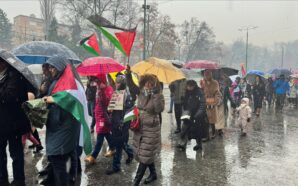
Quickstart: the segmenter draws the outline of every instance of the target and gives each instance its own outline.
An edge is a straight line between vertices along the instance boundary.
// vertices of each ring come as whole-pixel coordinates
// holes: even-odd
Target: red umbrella
[[[184,68],[191,69],[216,69],[220,68],[219,64],[215,62],[211,61],[203,60],[199,60],[195,61],[191,61],[185,64],[184,67]]]
[[[82,76],[97,76],[102,74],[106,74],[114,72],[120,72],[124,70],[125,68],[126,67],[122,65],[117,62],[113,59],[108,57],[91,57],[93,58],[88,58],[81,63],[77,68],[78,73]]]

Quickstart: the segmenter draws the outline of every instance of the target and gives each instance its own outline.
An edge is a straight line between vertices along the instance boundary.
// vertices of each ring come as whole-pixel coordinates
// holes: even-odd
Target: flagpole
[[[144,26],[143,41],[144,46],[143,49],[143,60],[147,59],[146,58],[146,15],[147,11],[146,13],[147,9],[147,5],[146,2],[147,4],[146,0],[144,0],[144,6],[143,4],[144,12]]]

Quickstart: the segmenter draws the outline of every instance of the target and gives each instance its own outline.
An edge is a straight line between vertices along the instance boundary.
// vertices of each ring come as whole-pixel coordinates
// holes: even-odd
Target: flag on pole
[[[239,65],[241,66],[241,72],[243,77],[246,76],[246,70],[243,64]]]
[[[65,69],[62,75],[57,82],[51,94],[55,103],[68,112],[71,113],[76,120],[81,123],[81,139],[83,139],[82,144],[83,142],[84,151],[87,155],[92,152],[92,148],[91,137],[89,129],[90,117],[88,113],[87,105],[87,101],[84,89],[82,85],[78,79],[77,79],[72,70],[73,70],[70,64],[68,64]]]
[[[134,107],[134,109],[126,114],[125,114],[123,122],[124,123],[137,119],[137,118],[139,115],[139,111],[137,107]]]
[[[99,56],[100,52],[100,50],[96,34],[95,33],[85,38],[80,41],[80,46],[82,47],[89,52],[96,56]]]
[[[98,27],[98,28],[107,39],[121,52],[126,56],[130,56],[131,49],[133,45],[135,39],[136,33],[136,27],[132,29],[127,29],[118,27],[114,25],[104,18],[98,15],[93,15],[88,18],[89,21]]]

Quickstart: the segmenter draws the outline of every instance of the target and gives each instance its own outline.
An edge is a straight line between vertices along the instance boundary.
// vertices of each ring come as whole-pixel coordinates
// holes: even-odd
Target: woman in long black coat
[[[192,150],[196,151],[203,148],[201,142],[203,129],[202,127],[207,121],[205,98],[203,91],[198,87],[197,83],[193,80],[188,80],[186,86],[186,91],[185,96],[183,100],[183,113],[188,113],[190,117],[189,119],[183,119],[182,132],[181,130],[180,139],[177,147],[181,149],[181,150],[185,150],[186,149],[187,141],[191,139],[195,139],[197,143],[197,145]]]
[[[260,114],[260,113],[262,106],[263,101],[265,94],[265,85],[259,76],[257,76],[256,79],[256,81],[253,86],[253,93],[254,107],[254,111],[258,117]]]

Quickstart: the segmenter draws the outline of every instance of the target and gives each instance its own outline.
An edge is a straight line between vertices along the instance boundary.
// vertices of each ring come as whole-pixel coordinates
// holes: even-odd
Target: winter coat
[[[103,90],[99,90],[97,91],[96,100],[94,111],[96,124],[96,133],[99,134],[103,134],[110,133],[111,131],[111,127],[108,122],[106,117],[105,116],[105,112],[107,112],[107,108],[111,99],[113,93],[113,89],[110,85]]]
[[[74,151],[78,144],[78,140],[80,133],[80,123],[74,118],[72,114],[63,109],[57,105],[53,103],[48,105],[49,112],[46,127],[46,152],[48,156],[53,155],[64,155]],[[50,86],[49,89],[48,95],[50,95],[58,80],[54,80]]]
[[[86,97],[88,102],[95,102],[96,98],[97,87],[95,86],[91,86],[89,82],[87,85],[86,92]]]
[[[219,89],[219,85],[217,81],[215,80],[208,81],[204,80],[203,79],[202,86],[202,87],[204,91],[206,102],[208,120],[210,124],[214,124],[217,122],[218,114],[218,106],[221,102],[222,98],[222,95]]]
[[[251,109],[249,105],[249,101],[246,102],[248,103],[242,104],[235,110],[238,112],[239,112],[238,122],[239,124],[243,124],[243,125],[247,124],[247,119],[250,118],[251,118],[252,109]]]
[[[282,80],[280,79],[276,81],[273,86],[274,86],[275,90],[276,90],[276,94],[280,95],[285,94],[289,92],[290,92],[290,87],[288,82],[284,80]]]
[[[30,123],[23,110],[21,106],[23,102],[27,101],[27,93],[28,91],[25,79],[16,71],[8,67],[5,77],[0,81],[0,129],[1,127],[0,134],[0,139],[5,139],[8,137],[22,135],[30,131]]]
[[[165,104],[164,96],[160,92],[152,94],[145,96],[144,92],[137,87],[132,83],[132,79],[130,73],[127,76],[127,85],[129,86],[131,93],[136,94],[138,98],[137,106],[140,112],[140,130],[134,131],[133,142],[133,146],[136,160],[140,162],[145,164],[149,164],[153,163],[156,155],[160,149],[161,145],[161,129],[159,117],[159,113],[160,113],[164,110]]]
[[[175,104],[182,104],[183,100],[181,99],[184,97],[186,86],[186,81],[184,78],[183,80],[179,80],[172,82],[169,86],[172,96],[173,99]]]
[[[205,97],[203,91],[198,87],[191,91],[186,91],[185,96],[183,100],[183,112],[188,111],[190,112],[191,119],[189,120],[193,121],[186,124],[192,124],[191,129],[188,135],[189,139],[196,139],[200,137],[199,133],[203,131],[202,126],[206,124],[208,121],[206,113]]]
[[[122,110],[116,110],[112,111],[112,138],[114,146],[121,146],[125,143],[123,142],[127,142],[129,137],[129,131],[130,123],[123,123],[124,115],[132,109],[135,104],[135,101],[131,96],[128,90],[126,90],[125,94],[124,109]]]

